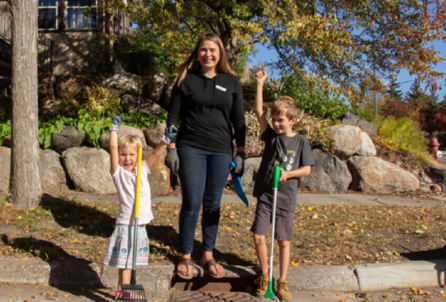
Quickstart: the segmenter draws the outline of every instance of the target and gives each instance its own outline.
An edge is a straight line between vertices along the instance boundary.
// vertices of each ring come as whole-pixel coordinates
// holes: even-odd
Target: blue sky
[[[266,46],[256,45],[256,49],[258,49],[258,52],[255,57],[251,57],[250,65],[254,66],[260,63],[267,63],[278,58],[274,51],[268,50]],[[402,70],[398,76],[397,80],[400,84],[400,88],[404,95],[409,90],[412,83],[416,76],[411,76],[407,70]],[[439,51],[442,58],[446,58],[446,43],[439,41],[432,43],[432,44],[437,51]],[[441,101],[446,92],[445,79],[440,79],[438,82],[442,89],[436,92],[439,96],[439,100]],[[446,71],[446,61],[443,61],[434,68],[440,71]]]

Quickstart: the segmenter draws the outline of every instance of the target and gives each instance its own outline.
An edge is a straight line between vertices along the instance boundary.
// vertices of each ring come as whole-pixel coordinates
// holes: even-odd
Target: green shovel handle
[[[274,184],[273,188],[277,188],[278,187],[278,183],[281,175],[280,167],[279,164],[276,163],[274,169]]]

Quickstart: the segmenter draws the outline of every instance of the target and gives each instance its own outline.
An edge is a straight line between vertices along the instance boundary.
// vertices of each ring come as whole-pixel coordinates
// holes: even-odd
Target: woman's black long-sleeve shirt
[[[176,139],[176,143],[184,143],[202,149],[215,152],[233,154],[233,147],[232,140],[235,136],[237,146],[245,146],[245,122],[242,89],[237,77],[231,74],[221,73],[212,78],[208,78],[198,71],[190,71],[178,87],[176,83],[172,91],[171,101],[167,125],[173,125],[178,126],[181,119],[181,125]]]

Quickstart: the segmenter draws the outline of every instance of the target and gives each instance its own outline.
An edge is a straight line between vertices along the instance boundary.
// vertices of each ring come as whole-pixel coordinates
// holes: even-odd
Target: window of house
[[[66,0],[66,5],[67,13],[66,15],[67,29],[86,29],[97,28],[98,24],[97,20],[96,1],[94,0]]]
[[[57,29],[57,0],[38,0],[38,28],[41,29]]]

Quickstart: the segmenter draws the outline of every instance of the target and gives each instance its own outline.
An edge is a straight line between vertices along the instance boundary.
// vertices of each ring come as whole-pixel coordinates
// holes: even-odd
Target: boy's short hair
[[[273,104],[271,108],[271,114],[285,114],[290,120],[294,118],[297,118],[298,113],[298,109],[296,105],[295,101],[292,97],[288,96],[280,96]]]
[[[142,143],[141,138],[135,135],[128,134],[124,134],[126,135],[121,136],[118,141],[118,148],[122,148],[135,147],[137,151],[139,149],[137,148],[142,148]]]

